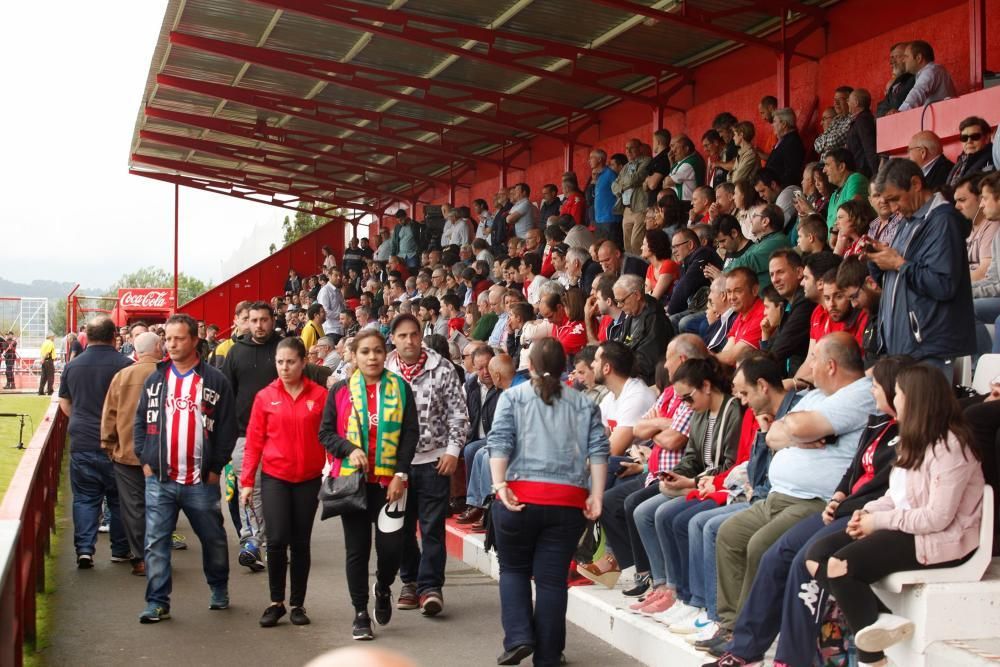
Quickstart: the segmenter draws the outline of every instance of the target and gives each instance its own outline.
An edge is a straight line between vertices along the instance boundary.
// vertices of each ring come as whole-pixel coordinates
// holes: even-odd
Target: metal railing
[[[22,666],[24,642],[34,643],[36,636],[36,595],[45,590],[45,558],[49,551],[51,533],[54,529],[55,513],[62,459],[66,443],[68,419],[59,408],[57,399],[53,398],[42,422],[24,452],[0,506],[0,620],[0,665]]]

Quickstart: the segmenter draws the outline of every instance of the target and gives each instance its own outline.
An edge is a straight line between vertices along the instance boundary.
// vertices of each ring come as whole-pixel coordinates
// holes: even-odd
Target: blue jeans
[[[487,441],[485,438],[481,440],[477,440],[467,443],[463,449],[462,457],[465,463],[466,486],[468,487],[473,474],[473,468],[477,453],[486,447]]]
[[[489,453],[487,448],[483,446],[477,448],[473,458],[469,459],[469,452],[470,448],[480,443],[476,442],[466,446],[466,469],[468,477],[466,501],[467,505],[475,507],[484,507],[486,497],[491,493],[492,479]],[[485,444],[486,440],[478,442]]]
[[[696,515],[717,508],[717,502],[710,500],[687,500],[682,498],[677,502],[660,508],[656,513],[655,522],[657,535],[670,572],[674,580],[677,598],[686,603],[691,604],[693,598],[689,581],[689,521]]]
[[[567,574],[572,557],[586,524],[582,512],[577,508],[526,504],[520,512],[511,512],[498,501],[492,509],[500,571],[501,618],[504,631],[504,649],[509,650],[522,645],[534,645],[534,666],[559,665],[566,638]],[[532,605],[532,578],[535,585],[535,605]]]
[[[716,539],[722,524],[733,514],[748,508],[749,503],[734,503],[699,513],[691,519],[688,525],[688,543],[689,583],[691,594],[690,605],[705,608],[710,619],[714,621],[719,621],[717,609],[717,584]]]
[[[74,544],[77,555],[94,555],[99,527],[103,517],[103,503],[106,498],[110,511],[110,538],[112,555],[124,557],[129,554],[129,546],[119,512],[119,499],[113,464],[104,451],[82,451],[70,453],[70,478],[73,500]]]
[[[678,324],[680,333],[692,333],[700,337],[704,337],[709,328],[707,317],[703,311],[695,314],[687,315],[680,320]]]
[[[207,583],[214,590],[227,588],[229,573],[228,547],[221,509],[220,485],[206,483],[183,485],[169,479],[160,480],[154,475],[145,477],[146,527],[145,560],[147,581],[146,601],[169,608],[169,598],[172,588],[171,555],[171,536],[176,527],[179,512],[183,510],[202,546],[203,569]]]
[[[400,575],[402,583],[416,583],[418,596],[432,591],[440,592],[444,584],[447,555],[445,545],[445,523],[450,495],[450,478],[436,473],[436,462],[413,465],[409,474],[408,493],[404,531],[404,539]],[[416,528],[419,522],[422,544],[417,545]]]
[[[977,346],[979,354],[991,352],[991,344],[995,353],[998,345],[992,342],[985,325],[1000,320],[1000,297],[974,298],[974,310],[976,322]]]
[[[649,562],[649,570],[653,586],[657,587],[669,584],[676,584],[676,579],[671,576],[675,573],[668,567],[657,534],[655,520],[661,508],[672,502],[682,502],[684,498],[672,498],[659,493],[638,505],[633,515],[636,527]]]
[[[633,462],[633,458],[626,456],[615,456],[613,455],[608,457],[608,463],[605,490],[612,488],[621,480],[629,479],[632,475],[625,477],[620,477],[618,473],[623,464],[629,464]],[[642,478],[645,479],[645,473],[641,473]]]

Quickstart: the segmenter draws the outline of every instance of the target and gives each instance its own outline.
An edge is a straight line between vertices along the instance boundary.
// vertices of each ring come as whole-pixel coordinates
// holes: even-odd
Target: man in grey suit
[[[636,233],[636,229],[645,230],[645,213],[648,206],[647,196],[643,189],[643,184],[648,174],[648,167],[652,156],[643,154],[642,143],[638,138],[632,138],[626,144],[625,151],[629,162],[621,171],[612,187],[612,191],[621,198],[623,221],[622,227],[626,252],[639,256],[642,233]],[[640,244],[634,243],[637,237]]]

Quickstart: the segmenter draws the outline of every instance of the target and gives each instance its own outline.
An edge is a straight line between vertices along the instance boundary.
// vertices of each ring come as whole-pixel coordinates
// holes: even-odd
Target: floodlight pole
[[[179,293],[178,289],[179,277],[178,269],[179,239],[179,185],[175,183],[174,202],[174,229],[173,280],[174,298],[175,308],[179,303]]]

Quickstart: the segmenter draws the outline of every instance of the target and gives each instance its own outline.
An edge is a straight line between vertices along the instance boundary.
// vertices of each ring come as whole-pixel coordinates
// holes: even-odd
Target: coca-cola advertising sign
[[[175,295],[173,289],[153,288],[132,288],[128,289],[119,289],[118,296],[120,309],[128,310],[173,310],[175,306]]]

